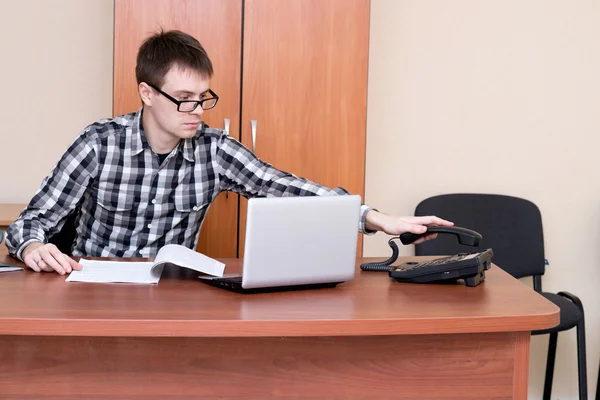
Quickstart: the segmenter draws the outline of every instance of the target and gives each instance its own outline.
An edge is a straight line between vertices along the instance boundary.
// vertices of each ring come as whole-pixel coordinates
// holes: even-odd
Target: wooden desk
[[[64,283],[65,276],[25,271],[0,274],[0,398],[37,399],[263,399],[274,398],[301,399],[527,399],[530,331],[554,326],[560,321],[558,308],[495,266],[486,273],[486,282],[478,286],[401,284],[390,280],[386,273],[358,271],[355,280],[332,289],[248,295],[237,294],[201,284],[191,271],[166,268],[158,285]],[[228,271],[239,269],[239,260],[225,260]]]

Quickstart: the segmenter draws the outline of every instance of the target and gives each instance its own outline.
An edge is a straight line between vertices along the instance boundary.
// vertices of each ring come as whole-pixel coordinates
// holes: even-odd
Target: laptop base
[[[208,279],[204,278],[200,278],[200,281],[211,286],[221,288],[238,293],[245,294],[265,293],[302,290],[332,288],[343,282],[336,282],[312,284],[291,285],[285,286],[278,286],[258,288],[243,288],[241,277],[232,277],[230,278],[212,278]]]

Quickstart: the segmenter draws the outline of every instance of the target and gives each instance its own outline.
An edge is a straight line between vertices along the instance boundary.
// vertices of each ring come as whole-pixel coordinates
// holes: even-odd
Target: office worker
[[[10,253],[35,271],[55,271],[62,274],[81,269],[81,265],[48,243],[48,238],[59,231],[70,213],[79,207],[76,240],[71,254],[77,256],[153,257],[162,246],[173,242],[194,248],[197,234],[209,205],[221,191],[233,191],[248,197],[268,196],[344,195],[349,193],[343,188],[330,189],[278,169],[259,159],[239,142],[220,129],[210,128],[202,123],[202,114],[217,104],[218,96],[208,85],[213,72],[212,64],[202,45],[194,38],[180,31],[166,31],[150,36],[141,46],[137,55],[136,76],[139,94],[143,104],[137,112],[95,122],[84,129],[62,156],[53,170],[44,180],[27,207],[7,231],[6,240]],[[383,214],[363,204],[358,230],[369,235],[379,230],[394,236],[405,232],[424,233],[428,224],[451,226],[450,222],[434,216],[416,217],[401,217]]]

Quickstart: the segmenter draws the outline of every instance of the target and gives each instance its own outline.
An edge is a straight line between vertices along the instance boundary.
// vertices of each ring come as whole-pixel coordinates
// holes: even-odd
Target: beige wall
[[[1,188],[12,188],[0,191],[0,202],[28,202],[43,179],[52,169],[60,156],[83,128],[98,119],[112,116],[113,0],[31,0],[22,2],[11,0],[0,0],[0,75],[2,79],[2,94],[0,98],[0,152],[3,168],[0,177]]]
[[[411,214],[419,199],[438,193],[464,191],[514,194],[537,202],[544,216],[547,255],[551,263],[543,282],[547,291],[569,290],[581,297],[587,309],[589,386],[593,394],[598,366],[600,315],[594,308],[600,301],[600,249],[600,187],[597,183],[597,151],[600,139],[600,3],[590,0],[573,2],[540,0],[480,1],[372,0],[372,12],[369,84],[366,202],[390,213]],[[112,98],[113,2],[109,0],[31,0],[22,4],[13,0],[0,0],[0,49],[2,57],[3,94],[0,98],[2,174],[0,197],[0,202],[26,202],[78,132],[95,119],[111,116]],[[577,393],[574,331],[560,335],[553,398],[575,399]],[[530,399],[541,398],[547,337],[532,338]],[[365,238],[365,255],[388,255],[386,235]],[[445,163],[430,160],[447,159]]]
[[[367,141],[366,201],[381,210],[410,216],[419,200],[432,195],[450,192],[504,193],[527,198],[538,204],[543,217],[547,255],[550,265],[543,279],[546,291],[568,290],[580,296],[586,308],[589,392],[595,393],[600,347],[600,313],[597,309],[600,299],[600,194],[598,154],[600,143],[600,2],[591,0],[569,1],[528,0],[492,1],[372,0]],[[577,399],[576,336],[573,330],[559,335],[553,399]],[[541,398],[548,335],[532,339],[530,399]],[[365,255],[385,256],[390,253],[385,234],[365,238]],[[413,247],[405,247],[402,254],[410,254]]]

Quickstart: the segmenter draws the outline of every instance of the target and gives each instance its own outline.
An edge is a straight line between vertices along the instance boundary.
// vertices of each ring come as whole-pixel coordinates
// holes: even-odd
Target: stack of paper
[[[203,275],[222,276],[225,268],[225,264],[183,246],[171,244],[163,247],[158,252],[154,262],[109,261],[81,259],[80,263],[84,268],[80,271],[72,271],[65,281],[70,282],[92,282],[107,283],[112,282],[150,284],[158,283],[163,269],[167,263],[197,271]]]
[[[65,281],[70,282],[76,281],[81,282],[89,282],[108,283],[112,282],[149,284],[158,283],[163,268],[152,270],[153,262],[130,262],[102,261],[82,259],[79,261],[83,268],[81,271],[73,270]]]

